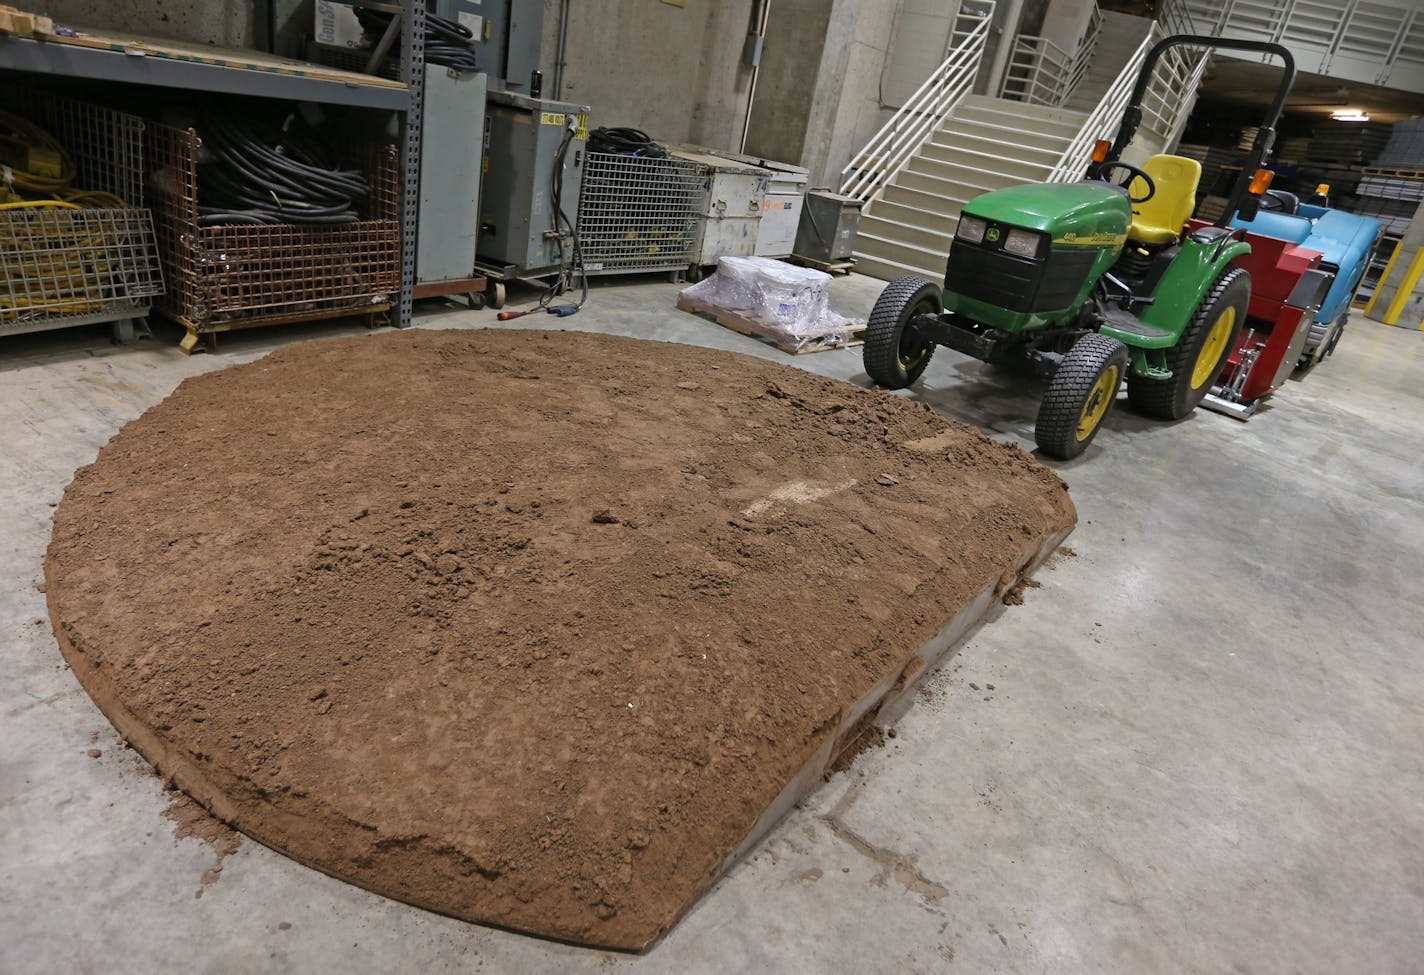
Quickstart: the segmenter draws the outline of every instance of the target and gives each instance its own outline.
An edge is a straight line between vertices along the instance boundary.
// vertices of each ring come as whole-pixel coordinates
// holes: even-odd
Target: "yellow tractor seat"
[[[1147,245],[1164,245],[1176,241],[1195,206],[1195,196],[1200,179],[1202,165],[1196,160],[1175,155],[1159,154],[1149,158],[1141,168],[1151,177],[1155,186],[1155,194],[1147,201],[1134,205],[1134,217],[1129,232],[1130,239]],[[1147,185],[1138,177],[1133,177],[1128,191],[1134,197],[1146,195]]]

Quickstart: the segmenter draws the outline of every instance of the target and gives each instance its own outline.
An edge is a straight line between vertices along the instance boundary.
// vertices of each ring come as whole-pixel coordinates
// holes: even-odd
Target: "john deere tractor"
[[[939,344],[988,362],[1026,361],[1050,381],[1037,416],[1035,439],[1042,453],[1065,460],[1079,455],[1094,438],[1126,379],[1129,402],[1142,413],[1169,421],[1182,418],[1202,401],[1239,338],[1251,291],[1249,274],[1230,262],[1251,249],[1242,231],[1228,226],[1233,217],[1254,218],[1271,175],[1258,167],[1268,152],[1296,70],[1290,52],[1278,44],[1174,34],[1155,45],[1144,62],[1115,139],[1098,143],[1081,182],[1021,185],[982,194],[964,205],[949,255],[944,286],[915,275],[888,284],[870,315],[863,353],[867,374],[882,388],[904,388],[919,378]],[[1140,167],[1120,160],[1141,122],[1143,97],[1156,64],[1166,50],[1179,45],[1270,53],[1285,63],[1281,82],[1222,216],[1215,224],[1186,234],[1202,168],[1196,160],[1172,155],[1153,155]]]

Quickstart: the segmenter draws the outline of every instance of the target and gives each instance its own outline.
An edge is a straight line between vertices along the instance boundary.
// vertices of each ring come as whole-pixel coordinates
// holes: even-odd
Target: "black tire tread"
[[[863,348],[863,364],[867,374],[880,388],[897,389],[910,385],[917,379],[933,356],[934,348],[933,344],[923,362],[910,376],[901,367],[898,360],[901,320],[906,310],[914,304],[921,291],[927,287],[934,290],[938,309],[940,291],[939,284],[917,275],[899,277],[886,286],[877,300],[869,318]]]
[[[1127,347],[1118,340],[1096,333],[1088,333],[1077,341],[1058,367],[1040,405],[1035,428],[1035,440],[1040,450],[1052,457],[1067,460],[1080,454],[1095,438],[1112,409],[1112,402],[1097,428],[1083,441],[1077,441],[1076,433],[1084,401],[1101,374],[1114,359],[1118,360],[1120,374],[1125,373],[1128,359]],[[1114,401],[1118,392],[1116,388],[1112,394]]]

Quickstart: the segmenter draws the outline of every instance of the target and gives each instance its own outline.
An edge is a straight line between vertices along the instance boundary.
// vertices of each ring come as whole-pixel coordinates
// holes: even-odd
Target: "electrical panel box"
[[[438,65],[427,65],[424,92],[425,119],[420,167],[420,196],[416,278],[418,284],[468,280],[474,275],[480,209],[481,153],[486,101],[486,77],[484,73],[462,72]]]
[[[427,0],[428,12],[471,30],[479,70],[487,74],[489,88],[528,93],[533,72],[540,69],[544,19],[544,0]],[[314,0],[312,42],[320,49],[366,53],[377,39],[366,36],[353,10],[354,0]],[[400,49],[397,44],[379,73],[392,78],[397,75]],[[351,62],[322,59],[325,63],[362,70],[364,59]]]
[[[540,68],[544,14],[544,0],[434,0],[432,10],[437,15],[468,27],[475,36],[477,61],[481,70],[489,73],[491,89],[503,89],[528,94],[532,73]]]
[[[511,91],[490,91],[486,107],[485,178],[481,201],[479,255],[482,262],[499,269],[512,269],[513,276],[540,276],[558,270],[571,246],[555,237],[552,193],[559,149],[572,126],[572,137],[563,157],[560,206],[570,222],[577,217],[588,129],[589,106],[533,98]]]
[[[812,190],[806,197],[793,252],[797,256],[819,263],[830,264],[845,261],[852,256],[856,242],[861,214],[861,201],[823,190]]]

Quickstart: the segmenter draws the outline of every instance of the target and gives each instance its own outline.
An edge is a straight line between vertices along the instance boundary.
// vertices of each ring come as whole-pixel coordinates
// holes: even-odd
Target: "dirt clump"
[[[450,914],[591,944],[641,948],[667,927],[717,875],[764,809],[820,748],[846,706],[894,675],[941,624],[1076,517],[1062,481],[1023,452],[914,403],[750,357],[691,347],[579,333],[419,330],[290,345],[260,360],[184,381],[170,397],[124,428],[74,480],[56,512],[46,571],[51,616],[65,656],[99,706],[155,767],[227,822],[306,863],[365,887]]]

